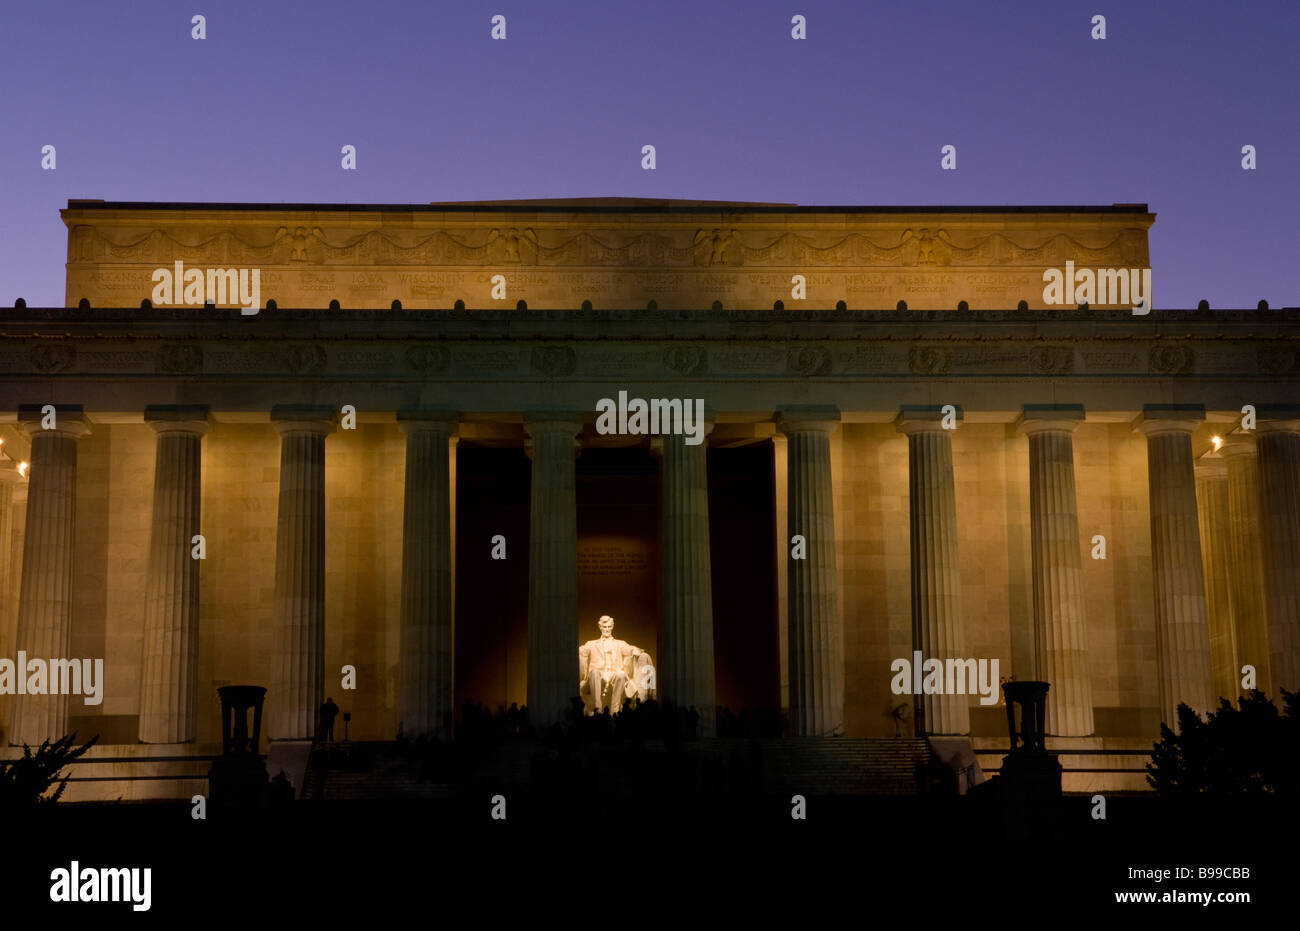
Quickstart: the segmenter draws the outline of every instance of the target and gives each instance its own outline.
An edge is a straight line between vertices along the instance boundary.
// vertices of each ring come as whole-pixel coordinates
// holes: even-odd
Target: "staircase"
[[[806,795],[917,795],[920,791],[921,773],[932,758],[925,739],[898,738],[843,739],[839,738],[760,739],[763,761],[763,786],[767,793],[798,793]]]
[[[408,760],[397,744],[388,742],[315,743],[308,762],[302,798],[311,801],[400,798],[407,799],[429,799],[453,797],[458,794],[456,786],[429,782],[420,780],[419,764]]]
[[[896,738],[878,739],[800,738],[758,740],[722,739],[689,743],[681,747],[684,755],[721,758],[731,754],[758,754],[762,763],[761,794],[770,795],[801,794],[805,795],[910,796],[922,791],[924,770],[933,758],[925,739]],[[359,799],[436,799],[457,797],[461,790],[456,784],[421,781],[418,763],[406,758],[395,743],[361,742],[346,744],[325,744],[312,747],[302,799],[332,801]],[[541,746],[533,741],[503,741],[489,755],[479,773],[494,783],[510,784],[527,791],[530,759]],[[660,743],[658,751],[646,747],[656,757],[665,753]]]

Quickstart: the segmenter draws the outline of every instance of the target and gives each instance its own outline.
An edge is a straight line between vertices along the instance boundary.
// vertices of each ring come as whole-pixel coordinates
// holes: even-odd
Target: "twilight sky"
[[[1300,73],[1295,57],[1300,1],[902,0],[886,3],[789,0],[570,0],[549,4],[495,0],[424,3],[396,0],[48,2],[0,7],[0,305],[62,306],[67,234],[57,212],[73,196],[112,200],[421,203],[432,201],[577,196],[646,196],[836,204],[1000,205],[1148,203],[1158,217],[1151,233],[1155,307],[1253,307],[1263,297],[1274,307],[1299,305]],[[940,146],[957,146],[957,171],[940,171]],[[359,171],[342,171],[339,149],[355,144]],[[657,146],[658,170],[640,169],[640,147]],[[790,19],[807,16],[808,39],[790,39]],[[57,146],[57,170],[41,170],[41,147]],[[490,19],[507,16],[507,40],[490,39]],[[1090,39],[1092,15],[1106,15],[1107,39]],[[207,16],[207,39],[189,37],[195,13]],[[1255,145],[1259,168],[1243,171],[1241,148]]]

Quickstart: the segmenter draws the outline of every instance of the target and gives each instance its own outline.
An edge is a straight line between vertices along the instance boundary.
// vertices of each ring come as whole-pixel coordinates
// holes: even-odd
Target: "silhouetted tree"
[[[72,733],[52,743],[47,738],[35,753],[24,743],[22,758],[9,761],[0,761],[0,811],[9,812],[57,802],[64,792],[69,777],[58,778],[66,764],[82,756],[98,740],[98,734],[80,747],[74,747],[76,734]],[[57,787],[52,794],[46,794],[57,782]]]
[[[1185,704],[1178,705],[1178,734],[1161,724],[1161,740],[1153,746],[1152,761],[1146,765],[1148,783],[1163,797],[1232,797],[1278,795],[1294,797],[1300,795],[1300,693],[1283,691],[1283,712],[1258,690],[1239,700],[1238,707],[1221,698],[1219,708],[1203,719]]]

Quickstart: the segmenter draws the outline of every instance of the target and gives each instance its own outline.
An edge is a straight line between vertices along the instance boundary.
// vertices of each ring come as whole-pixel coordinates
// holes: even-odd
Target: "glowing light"
[[[29,464],[25,461],[19,463],[18,467],[18,471],[20,476],[25,476]]]
[[[1219,450],[1223,443],[1223,439],[1219,436],[1216,435],[1211,438],[1215,451]]]

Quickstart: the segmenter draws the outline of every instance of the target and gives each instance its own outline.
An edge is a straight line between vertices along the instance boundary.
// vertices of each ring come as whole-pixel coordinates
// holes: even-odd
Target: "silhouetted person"
[[[271,800],[276,806],[294,802],[294,789],[285,771],[281,769],[277,776],[272,779],[270,784],[271,790]]]
[[[329,696],[320,709],[320,719],[319,740],[332,742],[334,738],[334,721],[339,712],[339,708]]]

